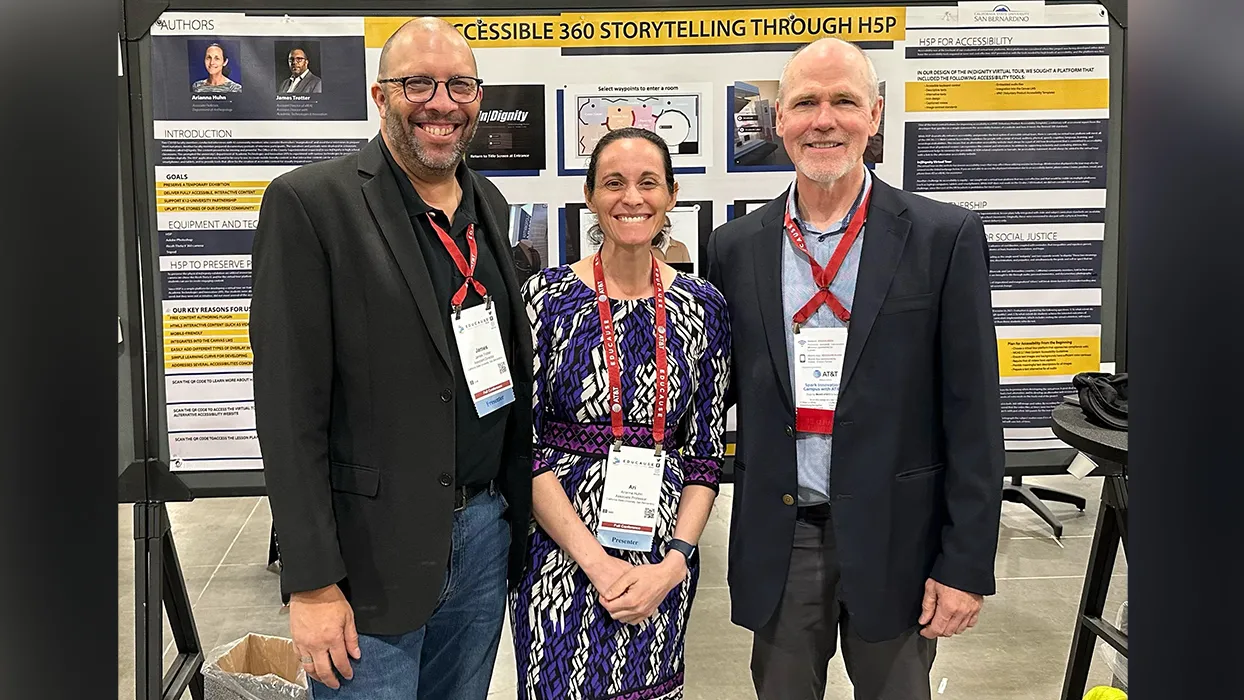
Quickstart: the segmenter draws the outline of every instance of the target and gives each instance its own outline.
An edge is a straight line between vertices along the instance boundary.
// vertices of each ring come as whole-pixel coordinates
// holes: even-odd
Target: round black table
[[[1056,436],[1092,459],[1098,466],[1089,476],[1104,476],[1100,506],[1062,691],[1061,700],[1080,700],[1084,695],[1096,640],[1100,638],[1126,657],[1127,653],[1127,635],[1102,617],[1109,585],[1119,544],[1126,550],[1127,538],[1127,487],[1126,474],[1128,433],[1099,426],[1087,420],[1081,408],[1077,405],[1063,404],[1053,409],[1052,428]]]
[[[1104,428],[1090,422],[1080,407],[1069,404],[1062,404],[1054,409],[1052,416],[1052,429],[1055,435],[1069,445],[1089,456],[1121,465],[1127,465],[1128,439],[1128,432]]]

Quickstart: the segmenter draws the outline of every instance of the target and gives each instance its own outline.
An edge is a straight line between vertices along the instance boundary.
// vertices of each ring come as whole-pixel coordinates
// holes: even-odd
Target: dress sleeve
[[[731,345],[730,327],[726,302],[716,288],[705,282],[705,292],[700,300],[703,307],[703,325],[706,336],[705,350],[696,361],[698,366],[697,382],[686,423],[686,441],[684,449],[684,485],[704,485],[717,491],[724,457],[724,434],[727,390],[729,386]]]
[[[533,360],[532,411],[532,461],[533,477],[549,469],[542,440],[544,404],[547,387],[547,363],[551,333],[546,327],[547,319],[541,311],[548,286],[546,278],[547,270],[542,270],[531,276],[524,284],[521,291],[532,334]]]

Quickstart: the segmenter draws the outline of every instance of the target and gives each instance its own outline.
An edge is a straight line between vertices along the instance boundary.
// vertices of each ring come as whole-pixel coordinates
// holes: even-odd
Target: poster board
[[[651,128],[670,143],[681,192],[675,238],[686,250],[684,269],[698,275],[710,231],[786,191],[794,173],[772,128],[776,82],[792,50],[822,35],[857,41],[875,63],[886,101],[882,130],[867,149],[866,161],[878,177],[909,191],[975,209],[985,221],[989,241],[1008,450],[1061,447],[1045,425],[1054,401],[1069,390],[1070,376],[1113,360],[1112,331],[1117,208],[1106,185],[1117,165],[1117,50],[1106,8],[1092,3],[1015,2],[1005,18],[989,2],[932,5],[842,4],[817,8],[758,3],[751,8],[661,11],[540,11],[522,15],[448,15],[472,45],[485,83],[479,130],[467,156],[471,166],[491,177],[512,204],[511,245],[527,248],[544,267],[572,262],[591,250],[583,235],[591,218],[581,205],[585,155],[603,132],[624,124]],[[171,472],[204,488],[229,482],[262,486],[262,462],[254,432],[248,337],[250,246],[263,190],[273,178],[299,165],[354,152],[377,133],[380,121],[368,94],[383,42],[407,17],[374,16],[360,8],[354,17],[166,11],[150,29],[146,99],[150,126],[149,160],[135,165],[150,184],[150,265],[159,327],[152,330],[157,430]],[[291,73],[286,57],[301,48],[320,84],[314,92],[281,92]],[[210,86],[211,60],[227,66],[227,80]]]

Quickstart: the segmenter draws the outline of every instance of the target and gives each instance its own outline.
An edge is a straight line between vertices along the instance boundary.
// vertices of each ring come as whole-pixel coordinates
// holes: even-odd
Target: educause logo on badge
[[[1045,3],[1041,1],[1021,0],[1016,2],[999,3],[995,1],[983,2],[961,2],[959,6],[960,14],[960,25],[965,26],[1035,26],[1043,23]]]

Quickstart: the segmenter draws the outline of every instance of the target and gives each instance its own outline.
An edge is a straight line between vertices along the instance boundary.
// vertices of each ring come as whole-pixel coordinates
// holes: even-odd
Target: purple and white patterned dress
[[[574,560],[533,519],[523,579],[510,595],[510,616],[516,653],[519,700],[652,700],[682,698],[684,639],[699,572],[697,557],[684,581],[669,592],[653,617],[636,626],[614,621],[598,600],[599,594]],[[524,284],[523,293],[534,332],[534,475],[555,472],[579,516],[592,532],[598,527],[608,449],[613,439],[607,401],[608,379],[595,294],[567,265],[539,272]],[[606,551],[635,565],[660,563],[673,532],[683,486],[697,484],[717,489],[723,455],[725,395],[729,379],[730,334],[726,301],[713,286],[698,277],[679,273],[666,290],[669,390],[665,445],[668,455],[652,551]],[[625,445],[651,447],[655,373],[654,302],[650,299],[611,301],[621,369]]]

